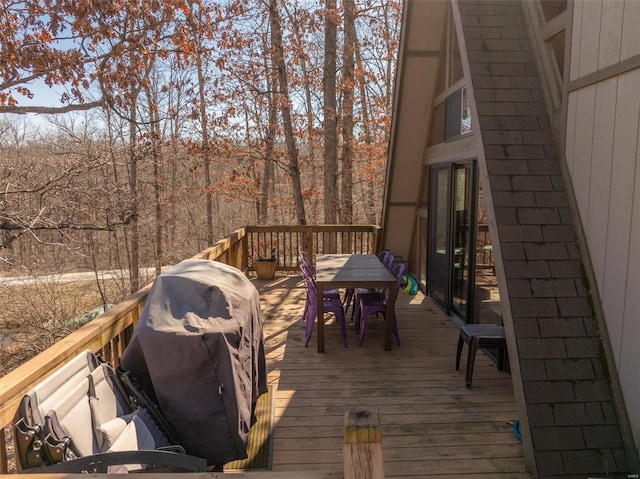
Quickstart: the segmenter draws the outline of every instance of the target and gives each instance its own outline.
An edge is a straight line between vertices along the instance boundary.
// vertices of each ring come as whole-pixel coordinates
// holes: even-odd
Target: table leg
[[[387,307],[386,309],[384,331],[384,350],[388,351],[392,349],[393,325],[395,317],[395,305],[397,293],[397,282],[394,282],[388,289]]]
[[[317,299],[316,297],[317,305],[316,309],[317,311],[317,324],[318,346],[318,352],[323,354],[324,350],[324,300],[323,302],[324,294],[324,284],[317,284]]]

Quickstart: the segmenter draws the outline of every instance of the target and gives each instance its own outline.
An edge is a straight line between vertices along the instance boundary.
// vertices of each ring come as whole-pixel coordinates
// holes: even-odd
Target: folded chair
[[[387,300],[386,294],[366,294],[359,296],[355,320],[359,331],[359,345],[362,346],[369,316],[375,313],[382,313],[386,316]],[[397,283],[396,296],[400,289],[404,272],[404,264],[400,263],[393,267],[392,272],[397,279]],[[396,338],[397,344],[401,344],[396,318],[394,315],[393,326],[393,333]]]
[[[85,351],[40,383],[23,398],[19,412],[20,418],[15,426],[17,455],[20,468],[24,470],[40,467],[43,472],[124,472],[161,466],[197,472],[206,471],[206,460],[186,455],[181,447],[170,445],[171,434],[161,430],[156,419],[158,411],[150,407],[144,408],[131,399],[113,370],[108,364],[102,363],[89,351]]]
[[[78,384],[83,382],[98,365],[96,357],[88,350],[75,357],[54,373],[40,383],[23,397],[18,414],[19,418],[15,425],[15,439],[18,462],[22,469],[44,466],[53,462],[45,454],[43,447],[45,416],[51,408],[51,404],[56,404],[70,390]]]

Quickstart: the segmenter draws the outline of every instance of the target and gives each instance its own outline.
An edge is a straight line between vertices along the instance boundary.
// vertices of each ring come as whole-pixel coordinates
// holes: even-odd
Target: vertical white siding
[[[594,121],[591,169],[588,203],[588,220],[585,226],[589,240],[590,252],[598,283],[602,285],[604,278],[604,266],[606,257],[610,191],[611,187],[611,170],[613,149],[615,117],[616,111],[617,77],[596,85],[595,117]]]
[[[620,371],[621,383],[628,406],[631,423],[634,425],[634,437],[636,445],[640,445],[640,409],[637,405],[640,394],[640,383],[638,371],[640,371],[640,354],[638,354],[638,341],[640,337],[640,301],[638,297],[640,289],[640,152],[636,155],[635,176],[635,186],[632,205],[629,261],[629,267],[627,272],[626,283],[627,292],[625,306],[620,362],[621,366]]]
[[[637,170],[640,120],[640,70],[635,70],[572,93],[569,98],[566,157],[579,211],[587,241],[598,288],[601,298],[612,346],[636,440],[640,439],[640,385],[640,356],[637,352],[640,336],[640,174]]]
[[[565,143],[565,157],[585,235],[617,368],[636,443],[640,447],[640,355],[637,348],[640,340],[640,69],[635,69],[571,92],[567,99],[567,119]],[[640,54],[640,0],[597,0],[573,2],[570,68],[570,80],[576,80]]]
[[[611,191],[609,203],[609,217],[607,235],[606,261],[604,265],[604,277],[603,284],[599,285],[608,326],[616,356],[616,363],[620,368],[621,343],[624,326],[624,316],[625,296],[630,293],[634,296],[636,301],[640,300],[640,295],[626,290],[626,275],[629,265],[631,214],[633,202],[634,176],[637,151],[640,104],[640,70],[620,76],[618,82],[617,102],[611,176]]]
[[[621,60],[640,54],[640,28],[638,21],[640,18],[640,2],[636,0],[626,0],[624,3],[624,14],[622,22],[621,55]]]
[[[607,0],[602,3],[602,18],[600,30],[600,35],[598,65],[598,70],[619,62],[620,58],[621,41],[622,31],[620,27],[622,23],[625,2]]]
[[[569,69],[569,80],[574,80],[579,77],[580,67],[580,60],[581,40],[582,36],[579,32],[575,32],[575,30],[581,31],[582,23],[582,19],[584,6],[583,2],[573,2],[573,17],[572,21],[574,32],[571,39],[571,43]]]
[[[565,155],[568,171],[573,171],[574,149],[575,144],[577,109],[577,103],[578,95],[574,94],[569,96],[567,103],[567,120],[565,144]]]
[[[583,227],[586,229],[589,217],[589,198],[592,155],[592,140],[594,133],[594,128],[596,87],[592,86],[578,91],[574,147],[574,156],[572,160],[572,171],[573,185],[576,198]]]
[[[581,37],[580,45],[579,76],[583,76],[598,70],[599,47],[601,12],[602,2],[594,0],[585,2],[575,2],[582,4],[582,23],[579,29]]]

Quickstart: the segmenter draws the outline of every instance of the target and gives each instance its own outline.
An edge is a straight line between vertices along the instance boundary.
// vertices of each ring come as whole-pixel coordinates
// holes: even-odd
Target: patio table
[[[393,322],[395,314],[395,303],[397,292],[397,279],[380,261],[376,255],[370,254],[318,254],[316,259],[317,307],[318,322],[317,326],[318,342],[318,352],[324,352],[324,318],[323,295],[325,289],[340,288],[387,288],[388,291],[384,330],[384,350],[391,350]]]

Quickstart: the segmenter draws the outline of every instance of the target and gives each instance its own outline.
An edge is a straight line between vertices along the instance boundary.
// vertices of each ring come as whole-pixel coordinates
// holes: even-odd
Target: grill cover
[[[144,391],[156,401],[187,453],[205,458],[210,465],[221,465],[233,460],[247,458],[246,448],[254,404],[260,395],[267,391],[265,358],[259,298],[256,288],[241,271],[225,264],[207,260],[185,260],[156,278],[130,342],[122,355],[121,367],[132,374]]]

